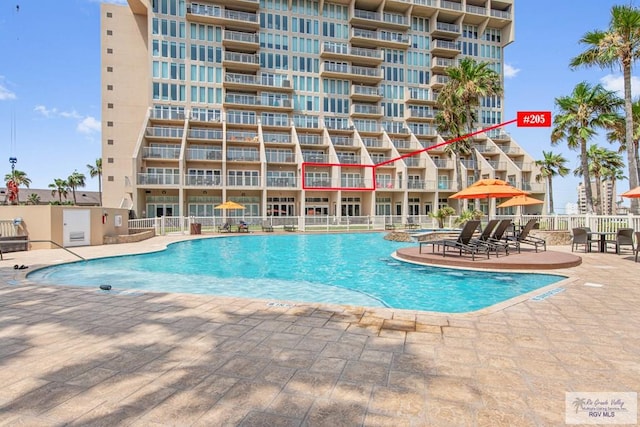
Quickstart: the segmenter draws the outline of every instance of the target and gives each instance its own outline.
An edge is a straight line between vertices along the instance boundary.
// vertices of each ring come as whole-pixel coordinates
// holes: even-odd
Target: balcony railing
[[[491,9],[491,13],[490,13],[492,17],[495,17],[503,19],[511,19],[511,13],[507,11],[503,11],[499,10]]]
[[[182,138],[183,134],[183,128],[171,127],[147,127],[145,132],[147,136],[153,137],[170,138]]]
[[[188,148],[186,151],[187,160],[222,160],[222,150],[218,148],[219,149],[201,148]]]
[[[354,146],[354,139],[350,137],[333,136],[332,139],[333,144],[337,146]]]
[[[193,139],[218,140],[223,140],[223,134],[222,130],[204,129],[197,129],[189,129],[188,134],[188,138]]]
[[[227,141],[234,142],[258,142],[258,136],[256,132],[229,131],[227,131]]]
[[[320,153],[314,153],[306,152],[302,151],[303,159],[306,162],[319,163],[327,163],[328,161],[328,155]]]
[[[151,110],[150,115],[152,119],[177,120],[184,120],[185,118],[184,108],[174,108],[176,107],[164,108],[156,107]]]
[[[462,5],[463,4],[445,0],[441,0],[440,2],[440,6],[447,9],[461,11],[462,9]]]
[[[311,134],[298,134],[298,140],[300,144],[315,145],[319,145],[321,144],[323,140],[321,135]]]
[[[206,5],[200,5],[192,3],[187,11],[192,14],[197,15],[214,17],[247,22],[257,23],[257,13],[251,13],[224,9],[217,7]]]
[[[483,7],[475,6],[471,5],[467,5],[466,8],[466,12],[469,13],[481,15],[486,15],[487,13],[487,9]]]
[[[229,149],[227,152],[227,161],[249,161],[253,162],[255,161],[259,161],[259,154],[257,150],[239,149]]]
[[[259,55],[255,54],[242,53],[226,51],[225,50],[224,61],[230,61],[251,64],[258,65],[260,64]]]
[[[460,44],[457,42],[445,40],[444,40],[437,39],[433,40],[433,46],[436,48],[448,49],[453,50],[460,50]]]
[[[275,151],[277,152],[267,150],[265,153],[267,163],[293,163],[296,161],[295,156],[293,152],[285,152]]]
[[[369,96],[380,96],[382,95],[381,90],[380,88],[374,86],[354,85],[352,87],[354,95],[355,94]]]
[[[294,188],[298,187],[298,182],[297,178],[293,177],[275,177],[267,176],[266,181],[266,187],[279,187]]]
[[[381,111],[380,107],[376,105],[354,104],[353,105],[353,109],[354,113],[365,114],[371,114],[375,115],[381,113]]]
[[[362,140],[365,146],[368,147],[372,147],[379,148],[383,147],[383,143],[381,139],[373,137],[363,137]]]
[[[266,132],[263,134],[263,138],[264,142],[279,143],[291,143],[291,135],[287,134],[279,133],[272,133]]]
[[[441,22],[437,22],[436,27],[437,30],[449,32],[459,33],[460,31],[460,26],[455,24]]]
[[[259,38],[258,34],[254,33],[239,32],[237,31],[225,30],[224,35],[224,39],[227,40],[242,42],[247,43],[259,43]]]
[[[159,159],[178,159],[180,154],[180,146],[171,146],[169,147],[143,147],[143,158],[150,159],[150,158]]]
[[[221,176],[207,176],[187,174],[184,178],[185,178],[185,185],[190,186],[204,186],[208,187],[213,186],[222,186]]]
[[[137,173],[137,181],[138,185],[180,185],[180,174],[166,174],[144,173]]]

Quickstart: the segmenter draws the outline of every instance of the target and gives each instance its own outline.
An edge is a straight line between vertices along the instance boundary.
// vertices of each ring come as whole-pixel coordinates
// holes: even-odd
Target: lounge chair
[[[591,252],[591,245],[598,242],[591,239],[589,234],[589,230],[584,227],[572,228],[572,253],[576,249],[581,245],[584,246],[584,252]]]
[[[543,250],[546,251],[546,241],[543,239],[531,236],[529,236],[530,231],[536,226],[537,220],[535,219],[530,219],[520,233],[514,236],[507,238],[507,243],[514,246],[520,254],[520,245],[524,243],[525,244],[533,245],[535,247],[535,251],[538,252],[538,246],[543,247]]]
[[[500,241],[500,239],[496,240],[492,240],[493,235],[496,228],[501,222],[501,220],[494,219],[489,221],[483,230],[478,238],[472,239],[471,243],[478,245],[485,245],[489,247],[489,250],[493,250],[496,252],[496,256],[499,256],[499,250],[502,249],[504,250],[506,255],[508,255],[508,245],[504,242]],[[508,223],[511,222],[507,220]],[[501,232],[504,233],[504,230]]]
[[[224,224],[217,227],[217,231],[220,233],[227,233],[231,232],[231,224],[228,222]]]
[[[459,235],[456,239],[447,239],[425,242],[420,242],[419,252],[422,252],[422,245],[432,244],[432,252],[435,252],[435,247],[443,246],[443,257],[446,256],[447,248],[453,248],[458,250],[461,257],[463,252],[471,254],[473,260],[475,260],[475,255],[481,253],[486,253],[489,258],[489,247],[486,245],[479,245],[472,242],[473,235],[480,224],[480,220],[471,220],[466,222]]]
[[[405,228],[408,229],[417,229],[421,226],[417,223],[415,223],[413,218],[412,217],[408,217],[410,218],[407,218],[407,222],[405,224]]]
[[[262,231],[265,232],[274,232],[273,225],[268,222],[263,222],[262,227]]]
[[[617,230],[616,238],[614,242],[616,251],[616,254],[620,254],[621,246],[630,246],[633,251],[634,249],[634,242],[633,237],[634,233],[634,229],[630,228],[622,228]]]

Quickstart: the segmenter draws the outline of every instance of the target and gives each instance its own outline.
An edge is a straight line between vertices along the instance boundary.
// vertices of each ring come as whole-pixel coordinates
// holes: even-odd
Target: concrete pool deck
[[[216,425],[269,426],[325,425],[330,426],[542,426],[565,424],[565,392],[640,391],[640,267],[629,250],[621,254],[583,253],[581,266],[543,272],[570,276],[560,284],[481,312],[461,315],[194,295],[142,292],[102,292],[96,289],[33,285],[23,276],[37,266],[75,260],[74,256],[59,249],[4,254],[0,274],[0,425],[58,426],[119,425],[150,426],[175,425],[211,426]],[[87,258],[161,249],[188,236],[166,236],[137,243],[71,249]],[[570,253],[570,248],[553,246],[552,251]],[[13,270],[15,264],[30,266],[28,270]]]

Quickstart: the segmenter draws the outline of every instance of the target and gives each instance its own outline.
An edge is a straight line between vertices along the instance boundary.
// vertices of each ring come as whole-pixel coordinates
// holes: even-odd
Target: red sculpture
[[[17,204],[18,200],[18,192],[19,194],[18,185],[13,181],[15,180],[11,179],[7,181],[8,199],[9,203],[12,204]]]

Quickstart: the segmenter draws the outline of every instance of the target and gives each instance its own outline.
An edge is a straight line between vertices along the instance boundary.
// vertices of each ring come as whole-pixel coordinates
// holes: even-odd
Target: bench
[[[284,225],[284,231],[293,232],[297,231],[297,225]]]

